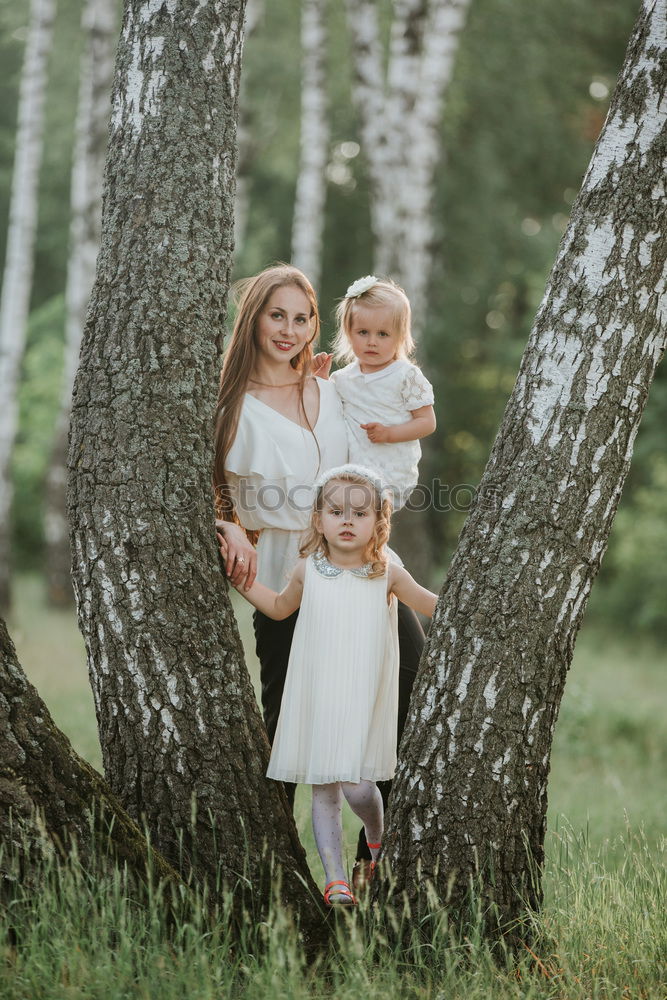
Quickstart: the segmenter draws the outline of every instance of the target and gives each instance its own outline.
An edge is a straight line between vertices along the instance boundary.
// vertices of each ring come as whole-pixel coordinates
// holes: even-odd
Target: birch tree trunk
[[[236,193],[234,205],[234,227],[235,249],[237,257],[245,245],[249,207],[249,192],[248,175],[255,149],[255,138],[253,134],[253,119],[252,110],[246,91],[245,81],[242,76],[239,101],[238,150],[236,176]],[[250,42],[262,18],[265,8],[264,0],[247,0],[245,12],[244,47]]]
[[[413,335],[420,336],[424,322],[434,234],[432,208],[436,171],[442,168],[444,155],[440,145],[440,127],[446,90],[453,72],[459,39],[471,0],[398,0],[394,5],[387,70],[384,74],[376,4],[371,0],[346,0],[354,67],[353,94],[360,118],[361,135],[371,181],[371,219],[375,240],[375,270],[393,277],[406,289],[413,310]]]
[[[81,628],[85,638],[107,780],[132,817],[146,821],[153,843],[180,869],[235,888],[240,912],[247,903],[260,920],[271,899],[271,861],[281,864],[283,902],[300,907],[305,933],[313,938],[320,930],[317,896],[281,785],[265,779],[269,749],[216,554],[212,489],[213,421],[233,246],[233,196],[244,2],[237,0],[195,6],[149,0],[126,0],[116,71],[106,172],[102,241],[74,389],[69,464],[69,502],[74,584]]]
[[[405,288],[412,306],[412,334],[418,342],[425,324],[434,232],[432,205],[437,170],[442,170],[444,156],[439,139],[445,92],[452,76],[459,39],[471,0],[395,0],[391,27],[387,68],[385,74],[376,0],[346,0],[354,71],[353,95],[360,119],[361,140],[368,166],[370,182],[370,211],[375,247],[375,273],[392,276]],[[405,509],[396,518],[393,535],[397,550],[405,554],[407,568],[418,578],[428,582],[433,568],[433,555],[422,514]]]
[[[16,148],[11,190],[6,255],[0,300],[0,411],[3,415],[0,424],[0,608],[6,608],[10,601],[10,545],[11,539],[10,516],[12,492],[10,466],[18,421],[18,389],[21,362],[24,353],[33,271],[33,254],[37,217],[38,183],[42,152],[43,111],[47,66],[55,14],[55,0],[32,0],[28,36],[20,85]]]
[[[665,117],[666,3],[645,0],[605,124],[558,254],[482,483],[480,500],[466,522],[442,592],[415,687],[401,752],[384,841],[397,892],[417,904],[420,885],[431,879],[440,898],[463,911],[470,880],[479,877],[486,900],[494,903],[502,926],[520,916],[526,906],[539,906],[552,735],[577,634],[592,584],[602,558],[630,462],[635,437],[654,372],[664,350],[667,305],[665,177],[666,173]]]
[[[159,877],[176,878],[176,872],[155,852],[149,852],[145,838],[112,794],[101,776],[85,761],[76,754],[66,736],[58,730],[38,693],[25,677],[4,622],[0,618],[0,848],[0,884],[20,880],[24,886],[38,886],[41,866],[51,857],[66,857],[75,841],[78,859],[85,868],[96,868],[104,859],[101,852],[107,850],[112,860],[128,867],[133,874],[145,880],[149,865]]]
[[[326,93],[326,0],[303,0],[301,40],[302,54],[300,162],[297,180],[292,237],[292,263],[306,274],[315,288],[319,288],[321,276],[326,192],[326,170],[329,148],[329,132]]]
[[[73,602],[70,567],[71,563],[66,510],[66,479],[67,445],[71,399],[87,305],[95,275],[95,264],[100,241],[102,206],[102,184],[109,118],[115,47],[117,40],[117,5],[115,0],[87,0],[82,17],[84,48],[81,58],[78,102],[71,184],[71,211],[70,242],[66,292],[65,359],[61,408],[57,423],[47,480],[45,523],[47,580],[49,601],[56,606]]]
[[[428,286],[431,272],[435,232],[433,208],[436,177],[442,174],[446,166],[446,151],[442,147],[440,126],[442,121],[446,93],[453,74],[460,38],[470,5],[470,0],[449,0],[444,2],[433,3],[429,19],[424,28],[418,79],[419,84],[415,91],[413,108],[406,108],[407,134],[403,135],[401,147],[405,154],[400,184],[401,206],[404,220],[395,239],[389,246],[400,249],[395,265],[401,281],[409,292],[413,312],[416,318],[415,331],[419,337],[426,319]],[[387,270],[392,271],[394,266],[390,258]]]
[[[346,0],[346,10],[351,42],[351,53],[353,64],[353,99],[359,115],[360,136],[370,178],[370,215],[375,244],[375,267],[380,271],[380,247],[389,241],[394,210],[393,175],[390,168],[389,99],[387,92],[377,6],[375,0]]]

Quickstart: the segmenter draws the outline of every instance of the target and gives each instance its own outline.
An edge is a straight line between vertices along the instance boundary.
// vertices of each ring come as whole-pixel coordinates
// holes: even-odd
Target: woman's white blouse
[[[340,400],[333,384],[317,377],[320,401],[319,413],[312,432],[286,417],[249,393],[245,395],[235,439],[224,464],[232,501],[241,523],[246,529],[261,530],[258,546],[258,581],[279,592],[285,586],[296,563],[303,533],[308,526],[314,498],[314,483],[321,473],[348,462],[348,441]]]

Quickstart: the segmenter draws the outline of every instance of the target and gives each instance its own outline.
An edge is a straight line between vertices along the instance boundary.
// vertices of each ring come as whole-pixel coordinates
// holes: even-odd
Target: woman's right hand
[[[244,530],[238,525],[231,522],[216,520],[217,535],[220,545],[220,552],[225,564],[225,573],[234,587],[249,589],[255,581],[257,569],[257,554],[255,549],[248,540]]]

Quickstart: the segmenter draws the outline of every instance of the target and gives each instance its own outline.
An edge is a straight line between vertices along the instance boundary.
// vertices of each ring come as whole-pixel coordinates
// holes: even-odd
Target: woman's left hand
[[[320,352],[314,355],[312,363],[312,375],[328,380],[332,362],[333,355],[325,352]]]

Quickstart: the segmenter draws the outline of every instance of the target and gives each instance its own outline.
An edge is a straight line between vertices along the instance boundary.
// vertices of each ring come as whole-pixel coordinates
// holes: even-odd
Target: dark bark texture
[[[425,880],[432,880],[440,898],[463,912],[470,880],[478,883],[504,926],[541,901],[540,870],[543,858],[551,742],[569,664],[591,586],[600,564],[631,459],[633,444],[654,372],[665,348],[666,276],[665,266],[666,88],[667,73],[665,1],[644,3],[608,115],[558,254],[479,492],[479,499],[465,525],[442,592],[416,682],[393,790],[384,844],[397,893],[416,903]]]
[[[300,907],[305,933],[317,935],[320,922],[315,890],[281,786],[265,778],[269,747],[243,657],[239,635],[217,559],[212,493],[213,421],[233,246],[232,232],[237,110],[244,4],[241,0],[196,5],[127,0],[117,59],[105,185],[102,241],[73,400],[69,500],[74,580],[80,623],[86,642],[106,775],[111,786],[133,818],[145,817],[153,842],[184,872],[191,869],[214,885],[219,874],[233,890],[249,885],[257,914],[267,910],[271,859],[282,867],[282,897]]]
[[[97,870],[104,857],[126,866],[143,881],[150,867],[157,876],[176,879],[176,873],[156,852],[151,852],[150,865],[146,840],[112,793],[103,778],[84,760],[77,755],[66,736],[56,727],[45,705],[23,672],[4,622],[0,618],[0,847],[0,881],[10,884],[17,879],[27,886],[38,885],[44,863],[54,856],[64,859],[75,843],[79,863]]]

